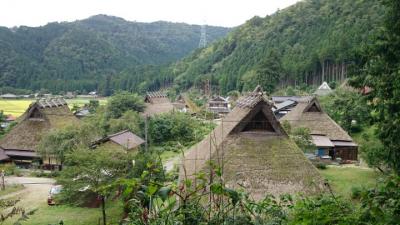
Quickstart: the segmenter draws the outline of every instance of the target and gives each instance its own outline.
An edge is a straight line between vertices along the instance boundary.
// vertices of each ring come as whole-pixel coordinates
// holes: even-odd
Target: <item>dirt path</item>
[[[46,204],[48,194],[51,187],[55,181],[54,179],[46,178],[24,177],[6,177],[5,180],[6,184],[21,184],[25,187],[23,190],[8,194],[0,197],[3,199],[20,199],[16,206],[20,206],[24,208],[28,211],[37,208],[41,205]]]

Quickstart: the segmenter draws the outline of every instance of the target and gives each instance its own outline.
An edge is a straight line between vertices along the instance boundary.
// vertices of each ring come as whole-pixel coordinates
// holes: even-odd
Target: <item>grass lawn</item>
[[[36,225],[59,224],[61,220],[66,224],[83,225],[93,225],[102,224],[102,219],[101,208],[87,208],[68,206],[63,205],[57,206],[49,206],[45,203],[38,208],[38,209],[33,215],[29,216],[29,219],[21,223],[23,225]],[[114,202],[108,202],[106,205],[107,225],[117,225],[122,217],[122,204],[119,200]],[[18,216],[15,216],[11,219],[6,221],[3,225],[12,225],[18,218]]]
[[[0,190],[0,196],[2,196],[15,192],[19,191],[25,188],[23,187],[25,186],[19,185],[13,185],[7,186],[7,184],[5,190]]]
[[[18,117],[19,116],[23,114],[29,106],[36,99],[26,99],[8,100],[0,99],[0,111],[2,110],[6,116],[10,114]],[[73,106],[73,105],[77,105],[80,107],[87,103],[89,103],[90,99],[74,98],[76,99],[66,99],[67,102],[70,108],[74,107]],[[100,104],[101,105],[102,105],[106,104],[107,100],[106,98],[100,98],[102,99],[98,99]]]
[[[323,177],[327,179],[331,185],[333,191],[345,197],[351,197],[351,191],[352,187],[372,187],[376,182],[376,178],[378,178],[379,174],[373,170],[368,168],[346,167],[330,166],[323,170],[319,170]]]

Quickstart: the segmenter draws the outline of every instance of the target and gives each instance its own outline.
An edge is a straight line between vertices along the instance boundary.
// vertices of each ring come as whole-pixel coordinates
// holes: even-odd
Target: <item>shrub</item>
[[[317,162],[313,164],[317,167],[316,168],[323,170],[327,169],[327,165],[325,163],[321,162]]]
[[[351,198],[354,199],[360,199],[361,195],[361,194],[363,190],[361,187],[357,186],[353,186],[351,189]]]
[[[13,163],[8,163],[6,164],[0,165],[0,171],[3,170],[4,170],[6,176],[14,175],[16,176],[20,176],[21,174],[21,172],[19,168]]]

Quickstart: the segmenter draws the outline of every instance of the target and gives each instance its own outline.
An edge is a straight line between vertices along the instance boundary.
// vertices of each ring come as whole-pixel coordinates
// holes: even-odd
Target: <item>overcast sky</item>
[[[239,25],[256,15],[263,17],[274,12],[278,9],[282,9],[297,2],[299,0],[0,0],[0,26],[5,26],[10,27],[23,25],[30,26],[39,26],[56,21],[73,21],[86,18],[93,15],[104,14],[121,17],[130,21],[151,22],[160,20],[176,22],[183,22],[193,24],[205,24],[231,27]]]

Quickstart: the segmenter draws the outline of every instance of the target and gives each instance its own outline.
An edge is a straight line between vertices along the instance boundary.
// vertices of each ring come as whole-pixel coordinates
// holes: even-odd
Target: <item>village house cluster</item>
[[[291,193],[301,190],[305,192],[318,192],[323,186],[323,180],[315,168],[282,127],[281,123],[287,122],[294,128],[303,127],[309,129],[312,141],[315,146],[314,156],[324,160],[333,160],[343,162],[352,162],[358,159],[358,146],[344,130],[324,112],[315,96],[273,96],[268,99],[259,86],[254,91],[246,94],[235,102],[235,107],[231,108],[229,99],[219,96],[212,97],[205,106],[209,112],[214,113],[219,120],[218,126],[203,140],[189,149],[182,159],[180,176],[194,177],[196,173],[207,170],[209,160],[213,160],[224,165],[224,178],[228,186],[235,187],[239,185],[246,188],[253,197],[259,199],[265,191],[276,194]],[[42,137],[50,131],[62,128],[68,125],[81,123],[78,118],[90,116],[89,109],[78,110],[74,115],[63,98],[42,98],[32,103],[23,115],[17,119],[17,124],[0,141],[0,162],[13,162],[19,165],[28,167],[33,161],[39,161],[44,168],[55,168],[61,163],[51,156],[43,158],[38,154],[37,149]],[[175,102],[171,102],[167,94],[161,91],[147,93],[144,98],[146,107],[142,115],[147,117],[174,111],[189,113],[194,116],[199,110],[191,100],[184,94],[179,95]],[[124,130],[117,133],[106,136],[93,141],[90,147],[99,151],[103,148],[114,149],[118,151],[137,151],[146,140],[129,131]],[[324,82],[315,94],[324,95],[330,92],[330,88]]]

